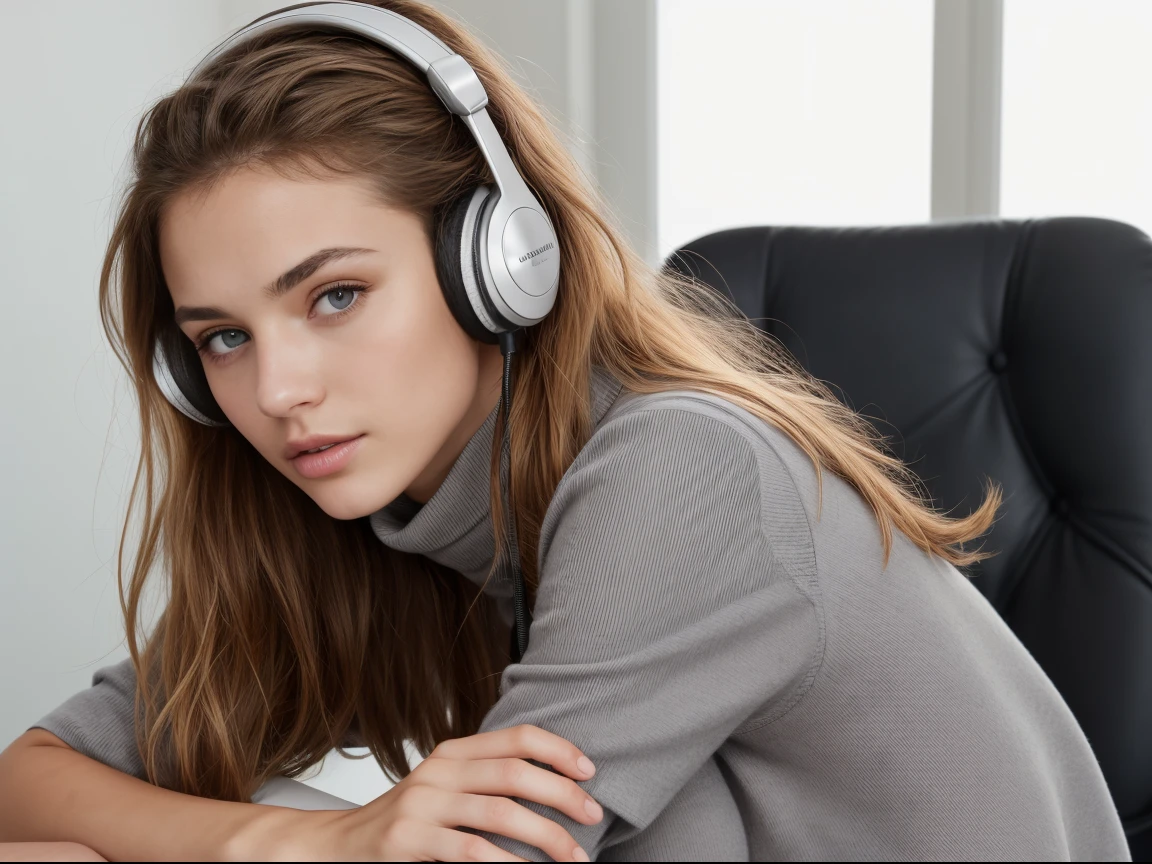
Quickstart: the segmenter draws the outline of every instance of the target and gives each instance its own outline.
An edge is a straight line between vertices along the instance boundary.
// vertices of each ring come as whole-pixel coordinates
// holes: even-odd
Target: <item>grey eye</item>
[[[336,287],[323,294],[317,302],[317,305],[326,300],[335,311],[342,311],[348,308],[354,302],[355,297],[359,290],[351,287]]]
[[[220,331],[212,335],[209,339],[206,347],[211,348],[212,343],[218,341],[229,350],[212,351],[212,353],[220,355],[230,353],[232,349],[239,347],[250,337],[243,331],[233,329]]]

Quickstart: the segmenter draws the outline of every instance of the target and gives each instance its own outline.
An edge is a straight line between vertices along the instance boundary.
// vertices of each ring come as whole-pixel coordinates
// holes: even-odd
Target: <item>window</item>
[[[833,224],[852,225],[923,222],[930,216],[930,189],[933,5],[922,0],[809,0],[803,3],[757,0],[661,0],[656,4],[658,241],[661,258],[695,237],[729,227],[762,224]]]
[[[1008,218],[1063,215],[1101,216],[1126,221],[1152,233],[1152,95],[1152,4],[1117,0],[1005,0],[1002,117],[1001,214]]]

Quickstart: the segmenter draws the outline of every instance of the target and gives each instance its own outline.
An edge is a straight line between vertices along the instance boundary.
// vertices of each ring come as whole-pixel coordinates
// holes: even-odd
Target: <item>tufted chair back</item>
[[[740,228],[702,237],[669,259],[668,265],[709,283],[729,297],[852,408],[869,417],[925,483],[937,506],[959,516],[981,501],[983,479],[989,476],[1001,486],[1007,499],[984,547],[999,553],[970,571],[982,591],[1049,675],[1075,714],[1099,759],[1138,860],[1152,859],[1152,240],[1131,226],[1102,219],[1060,218],[1030,221],[969,221],[882,228]]]

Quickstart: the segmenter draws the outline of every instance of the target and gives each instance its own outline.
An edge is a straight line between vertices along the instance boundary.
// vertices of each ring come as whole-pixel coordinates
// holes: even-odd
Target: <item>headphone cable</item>
[[[510,497],[510,431],[509,422],[511,395],[511,377],[512,357],[516,350],[516,330],[499,333],[500,350],[504,358],[501,403],[503,423],[501,462],[501,497],[508,540],[508,554],[513,584],[513,601],[515,622],[511,642],[511,662],[519,662],[527,648],[531,615],[527,607],[526,590],[520,566],[516,531]]]

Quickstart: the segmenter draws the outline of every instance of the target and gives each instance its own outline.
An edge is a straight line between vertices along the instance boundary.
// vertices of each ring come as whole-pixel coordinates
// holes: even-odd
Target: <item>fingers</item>
[[[599,804],[571,779],[536,766],[518,758],[504,758],[457,761],[444,759],[427,760],[420,766],[424,772],[414,772],[413,779],[443,789],[461,793],[522,798],[551,807],[584,824],[597,824],[603,817],[603,811]]]
[[[433,822],[459,837],[441,837],[441,842],[458,844],[442,860],[518,860],[513,858],[470,857],[493,854],[492,849],[475,842],[474,835],[449,830],[459,825],[518,840],[543,851],[556,861],[589,861],[588,856],[565,829],[552,820],[532,812],[509,798],[515,797],[549,806],[582,824],[595,824],[603,818],[603,809],[574,782],[592,778],[596,768],[577,746],[556,734],[527,724],[442,742],[405,780],[408,804],[420,804],[420,799],[438,798],[435,809],[429,799],[416,808],[424,820]],[[526,759],[553,767],[557,774],[531,764]]]
[[[479,836],[447,828],[432,828],[425,847],[431,854],[433,861],[484,861],[519,862],[527,860],[504,850]]]
[[[437,746],[430,756],[457,760],[466,759],[472,760],[510,758],[531,759],[551,766],[558,771],[576,780],[588,780],[595,772],[594,764],[574,745],[560,736],[531,725],[521,725],[506,729],[483,733],[443,742]]]
[[[537,848],[557,861],[589,861],[589,857],[569,833],[553,821],[537,814],[508,798],[456,793],[452,808],[455,813],[462,814],[466,820],[458,824],[521,841]]]

